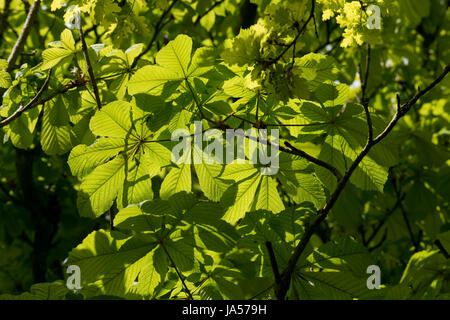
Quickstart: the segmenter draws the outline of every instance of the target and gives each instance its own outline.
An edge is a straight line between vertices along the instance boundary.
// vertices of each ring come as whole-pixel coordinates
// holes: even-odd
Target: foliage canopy
[[[0,150],[0,299],[91,299],[101,297],[132,299],[450,299],[450,217],[449,212],[450,186],[449,148],[450,96],[450,25],[448,1],[396,0],[289,0],[43,0],[39,1],[0,0],[0,28],[0,126],[4,138]],[[171,152],[178,142],[170,139],[177,129],[186,129],[194,138],[196,121],[223,134],[230,129],[278,129],[280,141],[265,137],[272,150],[279,148],[276,174],[264,175],[261,163],[214,163],[217,153],[199,163],[173,162]],[[82,288],[72,292],[66,286],[68,265],[80,266]],[[377,291],[367,288],[368,266],[380,266],[382,285]],[[189,150],[192,157],[202,153],[195,144]]]

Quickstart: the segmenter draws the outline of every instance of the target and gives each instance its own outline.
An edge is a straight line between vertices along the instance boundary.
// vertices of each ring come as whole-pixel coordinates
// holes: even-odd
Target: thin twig
[[[272,245],[273,244],[269,241],[267,241],[266,240],[265,245],[269,254],[269,257],[271,265],[276,283],[281,283],[281,279],[279,270],[275,255]]]
[[[366,48],[366,57],[364,77],[360,74],[360,76],[363,80],[361,86],[362,95],[361,100],[365,112],[366,118],[366,120],[368,128],[368,142],[372,143],[373,137],[373,128],[369,107],[369,101],[366,97],[367,86],[370,67],[371,55],[371,48],[369,44],[370,43],[367,43]],[[361,72],[361,68],[359,67],[360,72]]]
[[[186,292],[191,300],[194,300],[192,295],[185,282],[184,278],[176,266],[173,260],[168,251],[163,243],[164,242],[160,242],[161,246],[165,252],[173,266],[176,272],[184,287],[186,291]]]
[[[415,250],[418,250],[420,243],[416,240],[410,223],[408,218],[404,207],[402,201],[399,202],[399,207],[402,214],[403,219],[405,222],[408,232],[410,238]],[[394,188],[394,191],[397,197],[397,199],[401,199],[401,192],[400,187],[397,182],[395,175],[392,179],[392,183]]]
[[[441,240],[436,239],[434,242],[434,243],[440,250],[447,260],[448,259],[450,258],[450,255],[440,241]]]
[[[371,141],[369,139],[363,149],[354,161],[342,179],[339,180],[335,189],[323,207],[318,212],[318,217],[306,230],[294,251],[281,275],[281,284],[275,284],[275,293],[278,299],[284,300],[287,292],[289,290],[291,279],[295,269],[295,267],[301,255],[304,251],[309,241],[320,225],[326,218],[328,214],[333,207],[353,173],[370,150],[374,146],[387,136],[387,135],[393,128],[399,119],[407,113],[410,109],[418,100],[421,97],[433,88],[447,75],[450,70],[450,65],[447,65],[441,74],[425,89],[418,92],[414,97],[409,100],[398,109],[396,114],[391,122],[387,126],[386,128],[378,137]]]
[[[384,139],[387,134],[392,130],[400,118],[404,116],[419,99],[438,84],[438,83],[442,81],[445,76],[450,72],[450,63],[444,69],[442,73],[428,86],[424,89],[419,91],[415,96],[402,105],[398,107],[396,113],[386,128],[373,140],[373,145]]]
[[[86,85],[88,81],[73,81],[64,87],[53,92],[47,96],[43,98],[39,98],[48,85],[48,82],[50,78],[50,70],[49,75],[46,80],[46,82],[36,95],[37,96],[33,97],[27,105],[23,107],[19,107],[12,115],[0,121],[0,127],[6,126],[12,121],[18,117],[24,112],[44,103],[52,99],[58,95],[63,94],[73,88],[82,87]]]
[[[82,27],[81,20],[80,23],[78,27],[79,34],[82,47],[81,48],[86,64],[94,94],[95,95],[95,99],[98,110],[101,110],[102,104],[101,106],[101,101],[94,72],[90,60],[86,43]]]
[[[155,27],[155,30],[151,39],[144,50],[136,57],[132,64],[131,69],[134,69],[137,65],[138,61],[148,52],[150,51],[153,45],[153,44],[164,25],[163,26],[163,21],[168,13],[170,12],[173,7],[178,1],[179,0],[173,0],[171,4],[167,8],[160,17]]]
[[[264,289],[248,299],[248,300],[252,300],[256,298],[262,294],[266,292],[272,288],[273,288],[274,284],[273,284],[268,287]]]
[[[20,54],[23,50],[25,43],[34,23],[34,20],[37,15],[40,5],[40,0],[35,0],[31,6],[26,19],[24,25],[16,42],[7,60],[8,64],[6,71],[9,72],[14,69],[15,63]]]
[[[5,126],[18,117],[24,112],[41,103],[37,103],[39,98],[47,87],[49,83],[51,75],[51,68],[48,73],[48,75],[44,83],[40,89],[32,99],[24,106],[20,106],[13,114],[1,121],[0,122],[0,127],[1,127]]]
[[[374,230],[370,237],[365,241],[365,244],[370,244],[371,241],[375,238],[378,233],[382,228],[389,218],[397,209],[400,205],[401,201],[403,201],[405,197],[405,195],[403,195],[399,198],[398,198],[394,206],[386,213],[384,218],[377,226]]]
[[[338,180],[342,179],[342,175],[339,170],[330,164],[327,163],[310,155],[303,151],[296,148],[286,141],[285,144],[290,150],[289,151],[283,150],[280,147],[280,150],[293,154],[298,155],[301,157],[306,159],[313,163],[326,169],[330,171]]]
[[[213,10],[214,8],[224,2],[224,0],[220,0],[213,3],[206,11],[201,14],[199,14],[194,22],[194,25],[197,25],[203,17]]]
[[[315,7],[315,0],[312,0],[311,10],[309,16],[301,28],[300,29],[297,25],[297,30],[298,30],[297,34],[291,43],[287,45],[283,51],[275,58],[268,61],[268,64],[272,64],[275,63],[282,58],[287,51],[293,46],[294,46],[297,41],[306,29],[307,26],[309,22],[313,19],[314,15]]]
[[[370,67],[371,55],[371,48],[369,43],[367,43],[366,46],[366,53],[365,70],[364,75],[360,74],[361,79],[363,79],[362,83],[361,84],[361,90],[362,96],[361,100],[364,106],[367,103],[366,98],[366,94]]]

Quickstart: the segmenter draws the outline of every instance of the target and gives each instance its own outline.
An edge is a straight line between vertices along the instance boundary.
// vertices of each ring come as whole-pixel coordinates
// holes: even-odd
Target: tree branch
[[[89,58],[88,51],[88,50],[82,28],[81,20],[80,23],[78,27],[79,34],[82,47],[81,48],[86,64],[94,94],[98,110],[102,110],[101,109],[102,106],[97,84],[92,66],[92,65]]]
[[[291,43],[287,45],[283,51],[275,58],[268,61],[268,64],[272,64],[275,63],[282,58],[287,51],[293,46],[294,46],[297,41],[306,29],[307,26],[309,22],[313,19],[314,15],[315,7],[315,0],[312,0],[311,8],[309,16],[301,28],[298,27],[298,23],[296,23],[297,29],[298,30],[297,34]]]
[[[213,10],[214,8],[224,2],[224,0],[219,0],[221,1],[215,1],[206,11],[201,14],[199,14],[194,22],[194,25],[197,25],[203,17]]]
[[[48,85],[48,81],[50,80],[50,71],[46,81],[46,82],[36,95],[25,107],[20,107],[10,116],[0,121],[0,128],[7,125],[12,121],[19,117],[22,113],[44,103],[52,99],[59,94],[63,94],[73,88],[82,87],[87,84],[87,80],[81,81],[73,81],[68,84],[62,88],[55,91],[50,94],[44,98],[41,99],[39,98],[45,90]]]
[[[373,144],[375,144],[384,139],[387,134],[391,131],[401,117],[403,117],[420,98],[433,88],[440,82],[441,82],[446,75],[450,72],[450,63],[444,69],[442,73],[428,86],[424,89],[419,91],[415,96],[402,105],[398,107],[395,115],[391,121],[385,129],[374,139]],[[400,105],[400,103],[397,104]]]
[[[171,4],[169,6],[163,13],[157,23],[155,27],[155,30],[152,37],[150,41],[146,47],[135,59],[132,64],[131,69],[134,69],[137,65],[138,61],[149,51],[151,50],[152,46],[158,35],[162,29],[163,25],[163,21],[168,13],[170,12],[173,7],[178,1],[179,0],[173,0]]]
[[[301,156],[301,157],[306,159],[313,163],[326,169],[330,171],[338,180],[342,179],[342,175],[339,170],[330,164],[327,163],[310,155],[303,151],[296,148],[289,143],[289,142],[285,141],[285,145],[290,149],[287,149],[280,147],[280,150],[289,153]]]
[[[272,245],[273,244],[269,241],[267,241],[266,240],[265,245],[269,254],[270,261],[274,276],[276,283],[281,283],[281,279],[278,266],[274,252]]]
[[[366,48],[366,63],[363,81],[361,85],[361,89],[362,93],[361,101],[366,115],[366,119],[368,127],[368,142],[372,143],[373,137],[373,127],[370,113],[368,105],[369,105],[369,101],[366,97],[367,86],[370,67],[371,55],[371,48],[369,44],[370,43],[367,43]],[[361,67],[359,67],[360,71],[361,72]],[[360,72],[360,77],[363,77],[362,76]]]
[[[419,249],[420,241],[416,241],[413,231],[402,202],[403,201],[399,201],[399,207],[402,214],[403,219],[405,223],[412,243],[416,251]],[[400,200],[402,196],[401,197],[401,192],[400,188],[397,183],[395,176],[392,178],[393,188],[394,186],[394,191],[396,195],[398,200]]]
[[[393,119],[382,133],[378,137],[371,141],[368,139],[366,145],[354,161],[342,179],[339,180],[337,186],[324,206],[318,211],[318,217],[305,232],[289,260],[286,267],[281,275],[281,284],[275,284],[275,293],[278,299],[284,300],[287,292],[289,290],[291,278],[298,260],[305,249],[311,237],[315,232],[319,226],[326,218],[328,214],[333,207],[353,173],[358,166],[371,149],[374,146],[387,136],[387,135],[393,128],[399,119],[407,113],[410,109],[418,100],[421,97],[433,88],[447,75],[450,70],[450,65],[447,65],[441,74],[425,89],[420,91],[412,98],[400,107],[397,110],[396,114]]]
[[[166,248],[164,244],[161,241],[161,246],[165,252],[173,266],[176,272],[184,287],[186,291],[186,292],[191,300],[194,300],[192,295],[186,284],[184,280],[184,278],[181,273],[180,273],[173,260]]]
[[[18,38],[7,60],[8,64],[6,71],[11,72],[14,68],[15,63],[17,59],[22,51],[28,36],[31,30],[36,16],[40,6],[40,0],[35,0],[31,6],[26,19],[24,25]]]
[[[447,260],[448,259],[450,258],[450,254],[447,252],[445,248],[440,241],[441,240],[436,239],[434,242],[434,243],[440,250]]]
[[[0,122],[0,127],[1,127],[5,126],[18,117],[24,112],[28,110],[41,103],[43,103],[39,101],[39,98],[48,86],[51,75],[51,68],[48,73],[48,75],[43,85],[37,93],[30,101],[29,103],[24,106],[21,106],[10,116],[1,121]]]
[[[399,198],[397,198],[397,200],[395,204],[386,214],[383,220],[380,222],[371,235],[364,243],[368,245],[374,239],[383,226],[387,221],[391,215],[395,212],[400,205],[401,201],[405,198],[405,195],[403,195]]]

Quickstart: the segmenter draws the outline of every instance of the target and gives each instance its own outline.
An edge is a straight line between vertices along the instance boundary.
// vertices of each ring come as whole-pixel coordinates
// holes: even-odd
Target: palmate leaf
[[[0,88],[7,88],[11,86],[11,81],[12,83],[11,75],[7,72],[2,70],[4,70],[8,68],[8,64],[6,60],[2,59],[0,59]]]
[[[239,224],[239,231],[241,235],[239,242],[239,247],[251,252],[251,256],[246,259],[253,261],[253,266],[257,273],[249,276],[269,277],[273,276],[273,272],[265,243],[269,241],[272,245],[279,269],[283,269],[288,261],[291,254],[305,230],[305,222],[309,220],[314,211],[312,207],[306,206],[293,206],[288,208],[277,214],[264,210],[260,210],[248,213]],[[233,256],[229,255],[226,259],[231,261],[233,265],[240,269],[239,264]],[[304,263],[306,258],[301,258],[299,263]],[[310,250],[308,245],[307,252]]]
[[[336,71],[337,71],[335,59],[332,57],[314,53],[311,53],[295,59],[293,73],[306,80],[307,80],[308,86],[311,91],[314,91],[320,85],[328,80],[334,80]]]
[[[201,67],[205,58],[206,49],[199,48],[192,58],[192,40],[189,36],[181,34],[171,41],[162,49],[156,54],[156,65],[149,65],[139,69],[131,78],[128,84],[128,92],[132,95],[139,93],[161,94],[166,83],[173,82],[177,83],[190,78],[200,76],[213,67]]]
[[[325,98],[329,95],[324,94],[323,102],[329,107],[322,107],[316,103],[307,103],[303,102],[300,106],[300,110],[303,116],[311,122],[327,123],[323,125],[302,128],[301,132],[308,133],[326,132],[327,135],[320,151],[319,158],[337,168],[341,172],[345,172],[351,165],[363,148],[366,142],[367,136],[367,125],[362,118],[363,116],[363,106],[355,104],[347,104],[344,109],[340,105],[344,100],[340,97],[340,93],[335,93],[339,96],[335,98]],[[382,153],[386,151],[384,147],[377,147],[371,153],[362,160],[360,164],[351,177],[350,181],[359,188],[366,190],[373,190],[382,191],[388,175],[387,168],[374,161],[371,156],[375,152]],[[336,183],[336,179],[329,171],[324,168],[316,166],[316,174],[329,189],[333,189]]]
[[[348,238],[343,238],[322,245],[311,253],[304,262],[297,265],[290,292],[291,298],[300,299],[354,299],[375,298],[383,295],[382,290],[368,290],[366,281],[368,276],[366,272],[368,266],[375,264],[374,260],[364,246],[360,243]]]
[[[111,46],[105,47],[100,50],[101,59],[103,60],[107,57],[107,62],[97,67],[100,69],[99,76],[108,79],[108,77],[113,77],[108,82],[108,87],[110,91],[114,93],[117,98],[121,100],[125,96],[128,82],[131,76],[129,71],[132,66],[134,61],[143,50],[144,46],[141,42],[130,47],[124,51],[116,49]]]
[[[315,176],[311,167],[306,160],[296,156],[285,154],[280,154],[280,168],[277,177],[280,181],[284,189],[292,198],[296,203],[311,202],[318,209],[323,206],[326,199],[325,191],[319,179]]]
[[[161,199],[166,200],[171,196],[176,193],[183,191],[190,192],[192,187],[191,176],[191,164],[180,163],[177,168],[172,168],[165,178],[161,186],[160,195]]]
[[[81,267],[82,273],[82,287],[97,287],[102,294],[123,296],[128,293],[137,293],[143,296],[150,297],[154,296],[156,288],[161,282],[173,262],[180,272],[191,272],[195,269],[194,250],[225,252],[231,249],[236,243],[238,235],[233,227],[220,219],[222,213],[219,204],[197,200],[194,196],[183,193],[179,193],[166,200],[157,200],[146,202],[140,206],[130,206],[120,211],[114,219],[114,225],[120,230],[131,230],[138,232],[133,236],[129,236],[117,231],[110,232],[102,231],[96,231],[92,233],[76,248],[70,253],[67,264],[75,264]]]
[[[61,34],[61,41],[54,43],[54,47],[46,49],[42,52],[43,62],[41,66],[41,70],[46,70],[54,67],[65,59],[70,61],[74,57],[76,52],[75,43],[72,33],[69,29],[65,29]]]
[[[441,281],[443,280],[448,282],[448,278],[450,266],[450,262],[439,250],[429,250],[431,249],[417,252],[412,255],[403,273],[399,284],[412,287],[414,295],[411,297],[414,299],[421,298],[425,295],[430,294],[430,289],[436,287],[436,283],[432,283],[435,281]],[[432,299],[440,294],[441,289],[442,290],[442,294],[448,294],[448,290],[446,293],[445,287],[437,286],[437,292],[432,293]]]
[[[203,162],[200,164],[194,164],[195,170],[199,181],[200,187],[203,192],[207,198],[213,201],[220,201],[229,184],[220,179],[217,178],[220,174],[223,168],[223,166],[219,164],[208,164]]]
[[[6,135],[10,139],[14,146],[24,149],[28,148],[32,145],[35,134],[40,112],[42,108],[41,106],[38,106],[22,113],[20,117],[17,118],[10,123],[6,126],[4,128]],[[12,113],[12,108],[10,108],[10,113]]]
[[[71,251],[66,264],[70,265],[74,264],[80,267],[82,272],[81,277],[81,287],[93,286],[99,289],[100,293],[121,296],[128,292],[138,275],[144,261],[145,256],[156,247],[156,239],[148,235],[139,237],[138,236],[128,237],[118,231],[108,232],[102,230],[93,232],[85,238],[81,244]]]
[[[51,283],[43,283],[33,284],[30,289],[30,292],[25,292],[19,295],[4,294],[0,295],[0,300],[64,300],[69,292],[69,290],[63,281],[59,280]]]
[[[240,277],[240,273],[236,270],[232,270],[221,266],[216,266],[208,273],[208,277],[201,285],[198,289],[199,298],[206,300],[237,299],[244,299],[243,289],[239,286],[236,280]]]
[[[72,146],[72,135],[73,135],[69,121],[69,116],[62,99],[59,97],[53,101],[49,101],[45,104],[42,122],[41,145],[44,152],[50,155],[59,154],[63,154],[69,151]]]
[[[88,174],[99,165],[116,156],[120,152],[124,150],[124,141],[120,138],[101,137],[91,146],[81,144],[73,148],[69,156],[68,161],[72,174],[77,177],[82,178]]]
[[[117,198],[117,208],[125,207],[129,204],[151,199],[153,195],[150,178],[159,172],[160,168],[170,163],[171,153],[167,148],[153,140],[153,134],[147,126],[145,113],[133,104],[123,101],[115,101],[103,107],[101,111],[97,112],[91,120],[90,125],[92,132],[101,137],[98,141],[91,146],[78,146],[72,150],[68,161],[73,173],[82,179],[77,203],[81,216],[98,217],[108,210]]]
[[[111,207],[125,178],[125,165],[126,159],[120,155],[119,156],[105,164],[98,167],[84,179],[80,187],[79,194],[77,201],[77,205],[80,215],[88,217],[91,216],[95,217],[104,213]]]
[[[228,222],[235,223],[244,216],[246,212],[262,209],[271,211],[277,213],[284,209],[284,205],[278,193],[276,183],[273,177],[261,175],[259,168],[249,164],[242,164],[234,163],[226,166],[224,172],[220,175],[220,179],[235,181],[226,191],[221,199],[221,204],[228,208],[223,218]]]

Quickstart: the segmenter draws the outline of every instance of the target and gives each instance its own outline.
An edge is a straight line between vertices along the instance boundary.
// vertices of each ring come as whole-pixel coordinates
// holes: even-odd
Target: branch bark
[[[25,106],[21,106],[10,116],[1,121],[0,122],[0,128],[7,125],[26,111],[42,103],[43,102],[40,102],[39,98],[46,89],[48,86],[50,80],[51,74],[51,68],[48,73],[48,75],[43,85],[34,97]]]
[[[171,4],[169,6],[163,13],[157,23],[155,27],[155,30],[152,37],[150,41],[146,47],[136,58],[133,62],[131,69],[134,69],[137,65],[138,61],[149,51],[151,50],[152,46],[158,35],[162,29],[163,25],[163,22],[168,13],[172,10],[173,6],[179,1],[177,0],[173,0]]]
[[[92,66],[88,53],[88,49],[86,43],[83,31],[81,21],[78,27],[79,34],[82,47],[81,48],[86,64],[94,94],[98,110],[100,110],[102,106],[97,84]]]
[[[450,71],[450,64],[444,68],[442,73],[428,86],[424,90],[420,90],[415,96],[402,105],[397,107],[397,111],[394,117],[382,133],[381,133],[373,140],[368,139],[367,143],[343,177],[338,183],[337,186],[324,206],[318,211],[318,217],[305,232],[281,275],[281,281],[275,283],[274,289],[277,299],[284,300],[287,292],[290,286],[291,278],[294,272],[295,267],[301,255],[304,251],[311,237],[315,232],[319,226],[326,218],[328,214],[333,207],[353,173],[358,166],[371,149],[374,146],[385,138],[393,128],[400,118],[404,116],[419,99],[438,84]]]
[[[40,0],[35,0],[31,6],[26,19],[24,25],[18,38],[7,60],[8,64],[6,71],[11,72],[14,68],[15,63],[20,54],[23,50],[25,43],[34,23],[35,18],[39,10]]]

